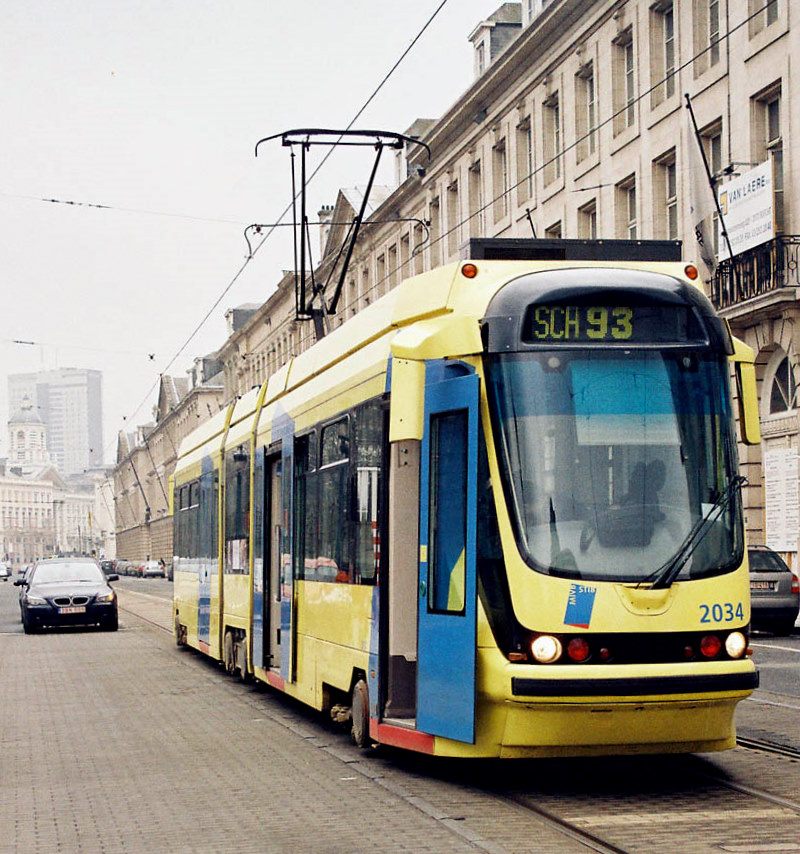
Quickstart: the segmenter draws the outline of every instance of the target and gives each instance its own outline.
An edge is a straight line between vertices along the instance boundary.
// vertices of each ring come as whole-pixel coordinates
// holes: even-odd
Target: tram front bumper
[[[514,665],[504,661],[482,686],[483,714],[479,716],[477,745],[495,743],[495,755],[514,757],[717,751],[735,746],[734,712],[737,703],[758,687],[758,674],[751,660],[738,661],[689,663],[684,665],[638,665],[634,676],[630,666],[560,666]]]

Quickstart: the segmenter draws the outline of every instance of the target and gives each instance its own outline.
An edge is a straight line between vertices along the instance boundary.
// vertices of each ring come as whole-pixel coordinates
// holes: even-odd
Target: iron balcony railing
[[[783,288],[800,286],[800,235],[784,235],[720,262],[711,283],[711,299],[717,310],[740,304],[755,297]]]

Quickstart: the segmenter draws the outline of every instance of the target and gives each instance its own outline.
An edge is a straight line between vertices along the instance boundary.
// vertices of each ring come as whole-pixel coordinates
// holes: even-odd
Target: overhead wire
[[[257,254],[291,209],[296,197],[292,198],[273,225],[254,248],[201,320],[160,373],[157,380],[151,385],[142,400],[126,419],[133,418],[146,403],[160,382],[161,378],[177,360],[202,328]],[[350,130],[411,51],[447,3],[449,0],[441,0],[437,7],[354,116],[345,129]],[[331,147],[309,177],[307,183],[311,182],[332,155],[335,145]],[[115,438],[104,449],[103,456],[114,443]]]

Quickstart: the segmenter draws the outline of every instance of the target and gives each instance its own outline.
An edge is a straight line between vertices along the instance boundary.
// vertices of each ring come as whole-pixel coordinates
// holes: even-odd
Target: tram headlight
[[[531,646],[532,655],[537,662],[546,664],[551,663],[557,660],[561,657],[563,650],[562,644],[558,638],[547,635],[540,635],[533,640]]]
[[[735,659],[740,658],[744,655],[747,647],[747,641],[743,633],[736,631],[730,633],[725,640],[725,648],[727,653],[730,657]]]

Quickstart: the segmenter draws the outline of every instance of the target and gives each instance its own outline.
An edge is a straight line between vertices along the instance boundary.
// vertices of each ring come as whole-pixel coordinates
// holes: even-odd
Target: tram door
[[[267,659],[265,666],[279,672],[281,663],[281,585],[280,581],[283,528],[282,523],[282,459],[278,456],[267,459],[267,486],[266,545],[267,551],[265,564],[266,584],[264,604],[268,638],[265,648]]]
[[[476,517],[479,378],[474,374],[462,374],[427,384],[425,392],[425,427],[421,451],[419,601],[418,637],[417,726],[421,731],[469,743],[474,743],[475,716],[476,616]]]

